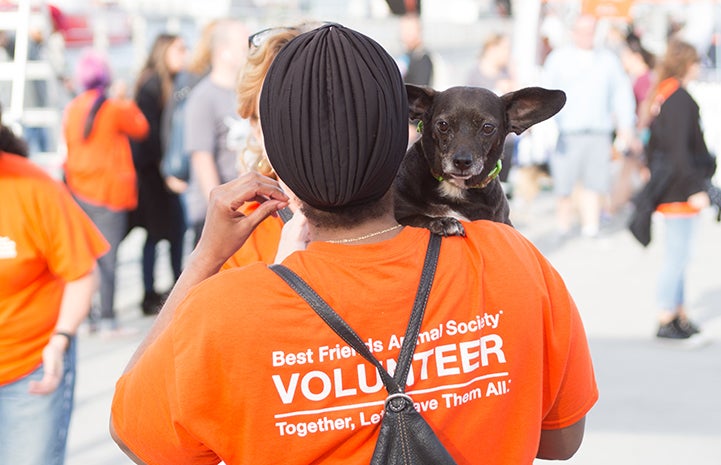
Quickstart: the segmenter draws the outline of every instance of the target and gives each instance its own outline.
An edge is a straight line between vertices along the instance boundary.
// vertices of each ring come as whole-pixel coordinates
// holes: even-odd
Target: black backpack
[[[310,286],[291,270],[281,265],[271,265],[270,269],[287,282],[289,286],[308,302],[315,311],[340,337],[377,368],[388,393],[379,435],[370,465],[409,465],[414,464],[455,465],[455,462],[426,421],[415,408],[413,401],[404,391],[426,304],[433,280],[442,237],[431,233],[420,282],[410,319],[401,348],[395,373],[392,378],[357,334]]]

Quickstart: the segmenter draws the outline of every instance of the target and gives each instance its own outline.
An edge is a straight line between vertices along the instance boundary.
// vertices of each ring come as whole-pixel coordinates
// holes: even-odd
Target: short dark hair
[[[359,205],[353,206],[344,206],[332,211],[320,210],[302,202],[301,209],[308,221],[310,223],[317,227],[333,229],[346,228],[350,225],[356,224],[381,217],[393,208],[393,189],[389,189],[380,199]]]

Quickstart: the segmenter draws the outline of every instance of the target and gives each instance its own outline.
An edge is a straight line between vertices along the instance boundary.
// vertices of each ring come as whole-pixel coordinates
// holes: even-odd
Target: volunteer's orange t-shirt
[[[241,248],[227,260],[221,269],[227,269],[244,266],[248,264],[259,262],[270,264],[274,263],[278,249],[283,223],[280,217],[269,216],[259,224]],[[248,215],[257,209],[261,205],[257,202],[246,202],[241,209],[243,214]]]
[[[148,134],[149,126],[145,117],[133,101],[108,98],[98,110],[89,137],[84,139],[83,134],[87,116],[98,95],[98,90],[90,90],[81,94],[67,105],[64,117],[64,134],[67,146],[67,159],[65,165],[66,182],[74,195],[86,202],[114,210],[131,210],[137,206],[137,180],[130,146],[129,139],[142,139]]]
[[[3,204],[0,208],[0,385],[10,383],[30,373],[39,366],[42,360],[42,351],[55,329],[65,283],[82,277],[94,268],[96,259],[106,253],[110,247],[95,226],[70,196],[66,188],[25,158],[0,152],[0,198]]]
[[[113,427],[130,449],[146,463],[241,464],[367,464],[375,447],[386,393],[373,367],[343,342],[285,282],[261,263],[224,271],[196,286],[178,308],[171,325],[146,351],[140,361],[118,381],[112,407]],[[464,224],[468,237],[444,238],[406,391],[458,464],[531,464],[536,454],[541,430],[568,427],[583,418],[599,397],[588,347],[580,315],[559,274],[529,242],[509,226],[485,221]],[[300,275],[351,325],[385,367],[393,370],[418,286],[429,232],[407,226],[393,239],[369,245],[344,245],[316,242],[283,262]]]

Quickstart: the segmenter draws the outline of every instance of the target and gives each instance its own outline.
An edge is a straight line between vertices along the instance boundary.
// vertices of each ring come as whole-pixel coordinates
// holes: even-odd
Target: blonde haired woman
[[[277,178],[266,156],[260,124],[258,108],[258,102],[264,78],[274,59],[283,47],[294,38],[321,23],[303,23],[297,26],[268,28],[255,33],[249,36],[249,54],[238,85],[238,112],[240,116],[249,120],[252,128],[252,136],[248,140],[241,162],[245,171],[256,171],[266,176]],[[285,226],[281,217],[269,217],[263,221],[240,249],[225,263],[224,268],[236,267],[259,261],[267,263],[279,262],[293,250],[297,250],[299,242],[304,249],[308,239],[305,218],[293,206],[294,216]],[[248,214],[259,207],[257,201],[244,204],[243,213]]]

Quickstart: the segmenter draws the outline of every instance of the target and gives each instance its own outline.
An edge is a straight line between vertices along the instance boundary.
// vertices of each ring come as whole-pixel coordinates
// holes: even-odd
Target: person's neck
[[[345,228],[328,228],[309,225],[310,234],[314,241],[348,244],[350,245],[367,244],[383,241],[394,237],[401,231],[402,227],[391,214],[378,218]]]

